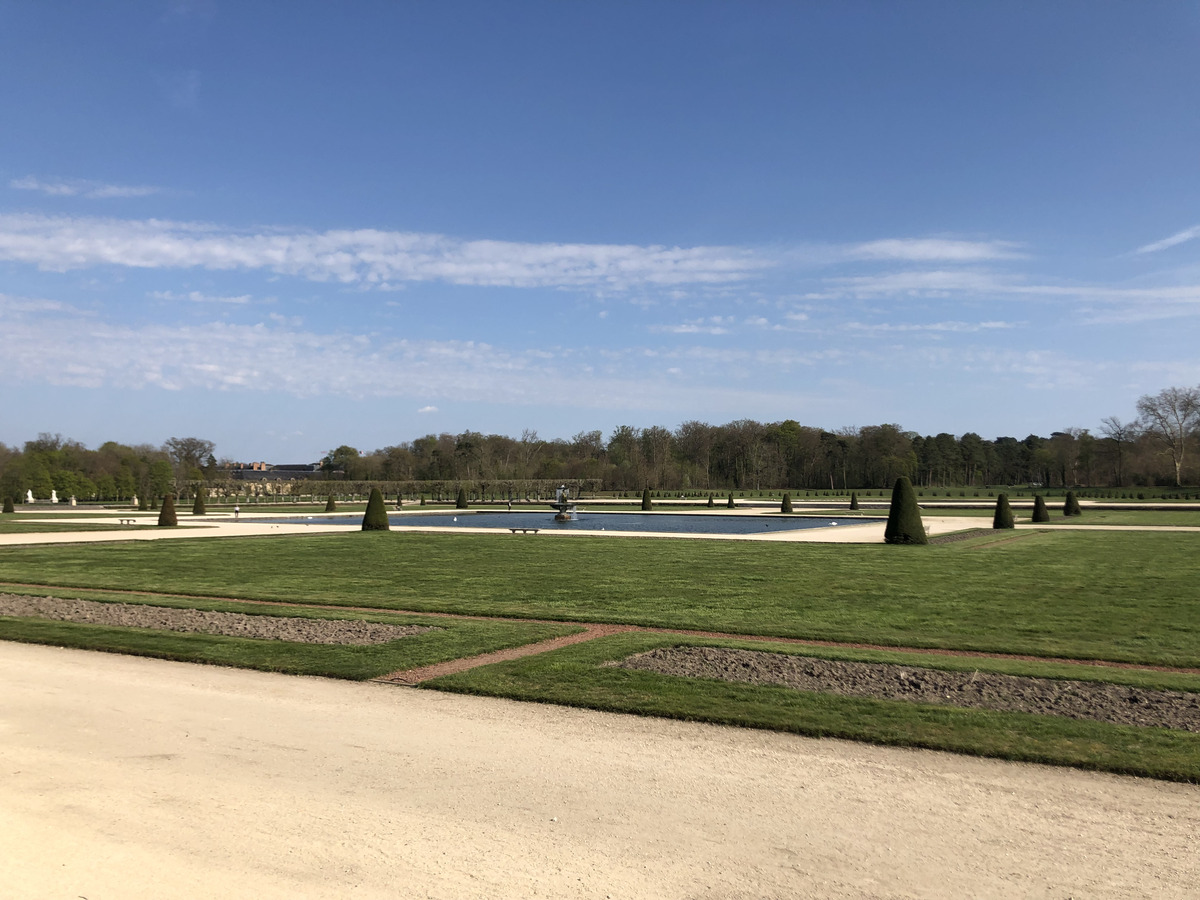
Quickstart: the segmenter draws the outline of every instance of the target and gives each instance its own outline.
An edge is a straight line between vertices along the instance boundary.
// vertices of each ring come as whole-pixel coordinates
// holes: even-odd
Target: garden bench
[[[510,527],[510,531],[514,534],[518,532],[525,533],[531,532],[537,534],[540,529],[533,527]]]
[[[133,518],[121,518],[118,520],[120,525],[135,525],[137,521]]]

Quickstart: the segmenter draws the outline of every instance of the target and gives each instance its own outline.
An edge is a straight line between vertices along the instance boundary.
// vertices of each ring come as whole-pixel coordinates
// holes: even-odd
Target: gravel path
[[[11,899],[158,900],[164,898],[523,900],[806,900],[939,900],[1027,898],[1109,900],[1195,900],[1200,879],[1200,787],[1065,769],[478,697],[0,642],[0,773],[0,894]]]
[[[43,618],[60,621],[263,639],[316,644],[379,644],[433,630],[427,626],[401,626],[347,619],[328,620],[270,615],[253,615],[151,606],[146,604],[109,603],[71,599],[0,594],[0,615]]]
[[[870,698],[944,704],[963,707],[1053,715],[1127,725],[1158,727],[1200,732],[1200,694],[1145,689],[1096,682],[1038,678],[985,673],[963,673],[892,664],[837,661],[767,652],[705,647],[671,647],[634,655],[618,664],[622,668],[651,671],[670,675],[717,679],[732,682],[778,685],[804,690]]]

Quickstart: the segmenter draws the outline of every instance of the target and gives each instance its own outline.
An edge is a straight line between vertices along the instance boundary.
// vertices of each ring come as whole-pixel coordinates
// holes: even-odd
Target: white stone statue
[[[75,495],[71,495],[69,499],[70,506],[74,507],[77,506],[77,499]]]
[[[34,499],[31,490],[27,490],[26,499],[25,503],[33,503]]]
[[[49,502],[56,504],[60,501],[57,496],[56,490],[52,489],[51,497]]]
[[[131,502],[134,508],[136,508],[140,505],[136,493],[132,498]]]

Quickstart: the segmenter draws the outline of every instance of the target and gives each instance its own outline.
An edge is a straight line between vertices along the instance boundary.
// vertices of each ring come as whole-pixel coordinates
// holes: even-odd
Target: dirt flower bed
[[[617,664],[621,668],[650,671],[662,674],[756,684],[779,685],[803,690],[877,699],[900,700],[1007,711],[1053,715],[1125,725],[1160,727],[1200,733],[1200,694],[1154,690],[1095,682],[1036,678],[998,674],[949,672],[903,665],[838,661],[767,652],[719,648],[678,646],[634,655]]]
[[[108,603],[70,599],[0,594],[0,616],[32,617],[79,623],[141,628],[315,644],[378,644],[437,629],[425,626],[399,626],[355,620],[327,620],[269,615],[254,615],[161,607],[139,604]]]

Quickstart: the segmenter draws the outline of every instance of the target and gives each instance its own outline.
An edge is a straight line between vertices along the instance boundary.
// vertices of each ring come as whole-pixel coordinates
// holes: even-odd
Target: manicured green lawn
[[[1200,527],[1200,510],[1112,509],[1097,509],[1085,507],[1082,516],[1066,517],[1062,515],[1060,502],[1057,507],[1049,506],[1050,521],[1043,525],[1131,525],[1135,526]],[[955,507],[923,507],[924,515],[974,517],[990,521],[994,513],[994,503],[987,509]],[[1018,500],[1012,503],[1017,524],[1031,524],[1032,506]]]
[[[980,544],[988,538],[928,547],[585,537],[367,533],[0,548],[0,581],[237,597],[571,621],[592,621],[920,647],[939,647],[1200,667],[1200,539],[1194,534],[1085,531],[1015,532],[1019,539]]]
[[[614,636],[544,654],[442,677],[423,685],[436,689],[748,727],[786,731],[818,737],[834,737],[888,745],[918,747],[1184,781],[1200,782],[1200,735],[1166,729],[1129,727],[1050,716],[956,708],[950,706],[867,699],[620,669],[603,664],[654,648],[686,643],[781,651],[780,647],[747,642],[711,641],[639,634]],[[1200,691],[1200,676],[1170,676],[1165,686]],[[954,665],[990,670],[996,663],[988,660],[955,660]],[[1088,668],[1084,677],[1108,681],[1113,671]],[[1021,669],[1020,674],[1052,674],[1032,666]],[[872,658],[871,654],[841,654],[846,658]],[[907,659],[887,653],[886,662]],[[1150,687],[1158,677],[1149,675]]]
[[[365,680],[403,669],[413,668],[521,645],[579,631],[578,626],[511,622],[484,622],[378,613],[365,614],[344,610],[312,610],[295,607],[264,607],[244,604],[156,597],[119,597],[119,601],[260,615],[296,616],[320,619],[363,619],[390,624],[434,626],[438,629],[378,645],[323,645],[49,621],[35,618],[0,617],[0,639],[14,640],[287,673]],[[90,599],[114,600],[112,595],[66,591],[60,595]]]
[[[29,521],[9,516],[0,518],[0,534],[88,532],[151,527],[157,527],[154,519],[146,519],[143,524],[134,526],[122,526],[115,517],[109,520],[90,518],[82,521],[78,519],[66,519],[62,521]]]

